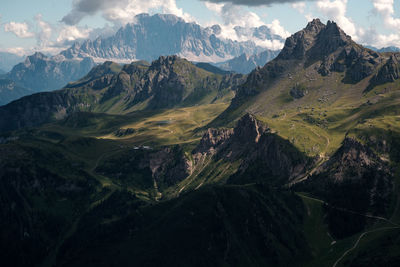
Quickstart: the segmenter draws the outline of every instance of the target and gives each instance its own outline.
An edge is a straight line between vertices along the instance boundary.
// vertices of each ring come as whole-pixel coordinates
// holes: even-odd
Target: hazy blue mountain
[[[33,93],[33,91],[31,90],[18,85],[13,81],[9,79],[0,79],[0,106],[8,103],[23,96]]]
[[[392,46],[388,46],[390,47],[386,47],[379,49],[378,48],[378,52],[400,52],[400,48]]]
[[[380,49],[373,46],[365,46],[365,47],[375,51],[378,52],[382,53],[385,52],[400,52],[400,48],[393,46],[386,47],[380,48]]]
[[[3,74],[7,73],[3,70],[1,69],[0,69],[0,75]]]
[[[147,14],[141,14],[136,17],[136,22],[128,24],[118,30],[116,34],[107,38],[100,37],[95,40],[88,40],[80,44],[76,43],[71,47],[60,54],[68,58],[73,58],[92,57],[96,59],[104,61],[104,59],[117,61],[138,59],[150,61],[157,59],[160,55],[169,55],[176,54],[189,60],[200,62],[219,62],[236,57],[244,53],[253,54],[261,52],[266,49],[251,41],[241,42],[224,39],[218,37],[221,31],[221,27],[217,25],[208,28],[204,28],[195,23],[189,23],[174,15],[157,14],[151,16]],[[262,40],[274,38],[280,38],[270,33],[267,27],[253,28],[247,32],[242,28],[235,28],[240,35],[251,35],[258,39]]]
[[[18,64],[19,62],[23,61],[23,57],[19,56],[18,55],[6,52],[0,52],[0,69],[6,72],[10,71],[14,65]],[[1,70],[0,73],[1,75]]]
[[[265,25],[258,27],[244,28],[246,27],[236,26],[234,29],[236,33],[239,38],[246,37],[250,38],[253,37],[260,40],[278,40],[282,42],[286,41],[280,36],[272,33],[270,29]]]
[[[36,53],[27,57],[24,62],[18,64],[8,73],[8,77],[24,87],[31,89],[35,92],[39,92],[59,89],[66,85],[68,82],[76,80],[86,75],[95,64],[91,58],[77,59],[67,59],[60,55],[52,57],[48,57],[41,53]]]
[[[279,54],[280,50],[274,51],[266,50],[266,51],[256,54],[251,55],[243,54],[230,60],[223,62],[215,64],[220,68],[227,71],[233,71],[238,73],[247,74],[249,73],[258,66],[263,66],[269,61],[275,58]]]

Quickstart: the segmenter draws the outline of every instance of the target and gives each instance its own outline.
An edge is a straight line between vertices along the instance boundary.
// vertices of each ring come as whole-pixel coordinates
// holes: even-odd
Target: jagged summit
[[[246,112],[271,115],[285,106],[292,108],[301,108],[305,106],[333,103],[348,94],[352,101],[358,101],[364,93],[379,85],[394,81],[399,79],[399,55],[394,55],[379,53],[358,44],[333,21],[329,21],[325,24],[318,19],[313,19],[306,27],[287,38],[284,47],[278,56],[263,67],[254,69],[248,76],[246,81],[239,89],[229,108],[215,121],[217,126],[219,121],[231,121],[239,118],[232,118],[239,107],[243,109],[242,115]],[[344,100],[345,104],[349,102],[348,98]],[[346,92],[342,88],[349,88]]]
[[[302,59],[318,55],[322,57],[337,50],[339,48],[348,45],[355,44],[347,34],[333,21],[328,21],[326,25],[321,22],[320,19],[314,19],[313,21],[309,22],[305,28],[289,37],[286,41],[283,49],[277,59]]]
[[[87,40],[80,44],[76,43],[66,50],[60,53],[67,58],[80,58],[89,56],[95,58],[96,61],[102,62],[106,59],[111,59],[116,61],[143,60],[151,61],[156,59],[161,55],[166,55],[177,54],[192,61],[200,62],[218,62],[227,60],[245,53],[259,53],[266,49],[253,42],[239,42],[228,39],[220,38],[217,35],[221,33],[221,27],[217,25],[208,28],[204,28],[197,24],[192,22],[187,22],[177,16],[169,14],[157,14],[153,15],[145,14],[141,14],[134,17],[134,23],[130,23],[120,28],[114,35],[107,37],[100,37],[95,40]],[[269,33],[259,30],[263,33],[253,37],[261,40],[277,38]],[[257,31],[254,28],[252,32]]]

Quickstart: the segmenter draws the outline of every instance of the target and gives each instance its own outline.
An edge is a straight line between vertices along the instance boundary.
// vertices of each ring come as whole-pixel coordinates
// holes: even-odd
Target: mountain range
[[[268,62],[273,59],[279,54],[280,50],[274,51],[266,50],[266,51],[256,54],[249,55],[243,54],[239,56],[224,62],[216,63],[215,65],[222,69],[227,71],[231,71],[244,74],[248,74],[257,67],[263,66]]]
[[[162,55],[178,55],[191,61],[212,62],[217,62],[227,60],[240,55],[243,53],[254,54],[266,50],[252,41],[241,42],[224,39],[218,37],[221,32],[221,28],[218,24],[208,28],[204,28],[197,24],[186,22],[182,19],[174,15],[156,14],[154,15],[143,14],[135,16],[135,23],[130,23],[119,29],[115,35],[105,38],[100,37],[95,40],[87,40],[81,44],[75,43],[72,47],[60,53],[67,58],[76,58],[91,57],[96,60],[105,61],[105,60],[124,61],[142,60],[151,61],[156,59]],[[274,38],[282,39],[280,37],[273,35],[267,27],[253,28],[248,32],[244,32],[244,29],[239,27],[234,30],[242,35],[249,35],[261,41],[270,40]]]
[[[0,97],[0,105],[3,105],[21,97],[37,92],[52,91],[64,87],[68,82],[76,80],[86,75],[95,64],[91,58],[77,59],[70,60],[60,56],[48,57],[41,53],[38,52],[26,58],[25,61],[16,65],[6,74],[0,80],[1,84]]]
[[[6,53],[0,54],[0,69],[8,70],[7,80],[11,80],[21,88],[27,88],[28,90],[18,90],[12,91],[10,86],[0,94],[1,104],[5,104],[33,92],[39,92],[56,90],[61,88],[69,82],[74,81],[84,76],[95,65],[94,61],[100,63],[113,60],[120,63],[129,63],[133,61],[143,60],[152,61],[163,55],[178,55],[192,61],[211,62],[225,61],[245,53],[251,55],[261,52],[260,55],[252,56],[243,63],[244,56],[237,58],[220,65],[227,70],[242,73],[249,73],[250,69],[271,59],[278,52],[270,52],[252,41],[240,42],[218,37],[221,33],[221,28],[218,24],[206,29],[195,23],[189,23],[176,16],[159,14],[154,15],[142,14],[135,17],[135,23],[131,23],[122,27],[112,36],[105,38],[101,36],[94,40],[87,40],[80,44],[76,43],[69,48],[57,55],[49,57],[39,52],[27,57],[23,63],[15,64],[23,59]],[[234,30],[239,38],[251,39],[261,42],[268,40],[283,41],[281,37],[272,34],[269,28],[264,26],[247,29],[238,26]]]
[[[335,22],[329,21],[325,24],[316,18],[304,28],[286,39],[284,48],[273,60],[245,75],[224,72],[207,63],[194,64],[178,56],[162,56],[151,62],[139,61],[124,65],[109,61],[96,66],[84,77],[67,85],[61,90],[34,94],[0,107],[0,248],[8,257],[3,261],[4,266],[193,266],[398,266],[400,251],[399,187],[400,143],[399,105],[400,101],[400,53],[374,51],[356,43]]]

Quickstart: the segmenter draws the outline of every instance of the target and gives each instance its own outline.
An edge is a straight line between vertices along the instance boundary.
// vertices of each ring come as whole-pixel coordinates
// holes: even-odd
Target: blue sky
[[[207,26],[218,23],[222,26],[223,32],[221,37],[237,39],[232,30],[233,26],[252,27],[267,25],[275,33],[285,37],[303,28],[311,18],[320,17],[323,21],[334,20],[350,35],[358,42],[379,47],[392,45],[400,47],[400,0],[316,0],[304,1],[286,0],[282,1],[276,0],[155,0],[37,0],[3,0],[0,9],[0,50],[28,54],[34,51],[41,51],[49,53],[55,53],[68,46],[75,41],[95,37],[102,34],[110,34],[122,25],[133,20],[135,15],[143,12],[152,13],[171,13],[182,17],[188,21],[193,21],[203,26]],[[269,44],[267,48],[277,48],[278,44]],[[267,5],[259,5],[267,2],[271,3]]]

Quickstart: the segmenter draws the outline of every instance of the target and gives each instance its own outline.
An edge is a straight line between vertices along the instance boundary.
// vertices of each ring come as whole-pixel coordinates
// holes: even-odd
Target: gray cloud
[[[63,17],[61,21],[69,25],[74,25],[80,22],[85,16],[89,15],[93,15],[104,8],[106,6],[111,5],[115,2],[121,2],[121,0],[74,0],[72,9],[67,15]]]
[[[256,6],[269,5],[273,4],[277,4],[292,3],[304,1],[315,1],[313,0],[201,0],[199,1],[217,3],[217,4],[222,3],[231,3],[237,5]]]

